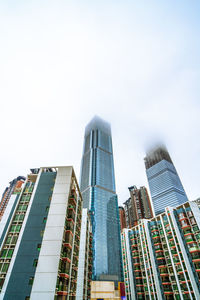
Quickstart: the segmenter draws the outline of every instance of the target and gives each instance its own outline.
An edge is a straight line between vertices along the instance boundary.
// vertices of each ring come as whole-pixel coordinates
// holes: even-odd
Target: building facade
[[[119,206],[119,214],[120,224],[121,232],[124,228],[128,227],[126,225],[126,218],[125,209],[121,206]]]
[[[80,241],[82,212],[82,199],[74,172],[72,167],[44,167],[46,168],[33,169],[31,174],[29,174],[14,209],[9,216],[9,223],[3,236],[0,251],[0,299],[27,299],[42,299],[46,300],[55,299],[76,299],[76,294],[79,287],[77,282],[78,274],[78,265]],[[89,270],[86,270],[84,280],[89,281],[87,275]],[[88,290],[91,283],[87,283]],[[84,246],[88,247],[87,241]],[[88,256],[91,254],[86,250]],[[81,299],[88,299],[86,296]]]
[[[81,300],[79,299],[87,300],[91,298],[91,291],[92,269],[92,231],[90,217],[87,209],[83,209],[82,213],[81,230],[80,240],[79,251],[78,270],[77,281],[77,285],[76,300]]]
[[[129,229],[130,228],[134,226],[137,225],[138,221],[142,219],[148,219],[153,217],[153,212],[150,200],[147,189],[144,186],[139,188],[139,190],[136,186],[132,186],[128,188],[130,193],[130,197],[124,204],[125,213],[126,219],[126,223]]]
[[[179,205],[189,200],[188,199],[176,170],[170,156],[168,152],[164,146],[161,146],[149,152],[144,159],[145,161],[146,172],[152,199],[155,215],[159,214],[163,212],[166,206],[170,206],[174,207]]]
[[[188,202],[176,208],[166,207],[165,212],[149,220],[141,220],[138,225],[130,229],[125,229],[121,235],[122,239],[123,258],[124,274],[127,300],[138,299],[200,299],[200,211],[198,205],[194,202]]]
[[[16,194],[16,195],[20,193],[21,189],[22,186],[25,181],[26,178],[22,176],[19,176],[13,180],[9,183],[9,187],[6,187],[6,188],[2,196],[2,198],[0,204],[0,222],[2,218],[2,217],[10,199],[11,195]]]
[[[118,202],[115,190],[115,182],[113,156],[111,131],[110,124],[95,116],[85,129],[84,145],[81,169],[81,182],[80,187],[83,199],[83,206],[91,211],[92,228],[93,236],[93,280],[108,280],[121,281],[122,272],[121,257],[120,228],[119,221]]]
[[[115,288],[114,282],[104,281],[92,281],[91,290],[91,300],[97,300],[101,299],[102,300],[110,299],[115,300],[121,300],[120,293],[120,291]]]

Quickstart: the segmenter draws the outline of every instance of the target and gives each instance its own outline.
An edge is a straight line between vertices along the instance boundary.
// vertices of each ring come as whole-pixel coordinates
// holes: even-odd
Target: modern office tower
[[[0,299],[32,299],[30,300],[39,299],[47,300],[60,299],[76,299],[76,294],[79,287],[77,282],[78,272],[79,245],[80,240],[82,209],[82,199],[74,172],[72,167],[45,167],[38,169],[33,169],[31,174],[28,176],[15,208],[10,216],[9,221],[0,249]],[[86,275],[85,280],[89,280]],[[86,286],[90,287],[89,282]]]
[[[194,202],[187,202],[175,208],[169,207],[165,208],[165,212],[149,220],[141,220],[138,225],[130,229],[124,229],[122,235],[122,243],[124,274],[127,300],[138,299],[200,299],[200,211],[198,205]]]
[[[93,280],[101,281],[112,280],[116,283],[122,279],[121,251],[120,232],[118,206],[118,202],[115,189],[115,182],[113,156],[111,130],[110,124],[95,116],[85,129],[83,153],[81,169],[81,182],[80,187],[83,199],[83,207],[89,209],[91,213],[93,240]]]
[[[136,186],[132,186],[128,188],[130,193],[130,198],[124,203],[125,207],[126,223],[127,223],[129,228],[130,228],[137,224],[137,222],[141,219],[148,219],[153,217],[153,213],[149,196],[147,190],[144,186],[139,188],[139,190]]]
[[[119,214],[120,224],[121,232],[125,227],[126,229],[126,217],[124,208],[121,206],[119,206]]]
[[[7,206],[10,198],[12,194],[19,194],[21,189],[21,187],[24,182],[26,178],[22,176],[18,176],[18,177],[11,181],[9,187],[6,187],[6,188],[2,196],[2,198],[0,204],[0,222],[2,218],[2,217]]]
[[[153,205],[154,207],[155,215],[159,214],[163,212],[166,206],[170,206],[174,207],[179,205],[189,200],[188,199],[185,192],[179,177],[175,168],[168,152],[164,146],[160,146],[146,154],[145,161],[146,172],[149,184]]]
[[[90,217],[87,209],[83,209],[82,213],[81,230],[80,240],[79,251],[78,270],[77,285],[76,300],[84,299],[86,300],[91,298],[91,290],[90,286],[92,278],[92,230],[91,226]]]

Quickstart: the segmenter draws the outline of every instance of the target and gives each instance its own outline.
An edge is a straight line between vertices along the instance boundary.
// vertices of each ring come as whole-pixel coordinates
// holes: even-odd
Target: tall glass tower
[[[81,171],[81,181],[80,186],[83,199],[83,207],[89,209],[91,213],[93,236],[93,280],[109,280],[117,282],[122,280],[121,248],[120,235],[119,215],[118,210],[118,202],[115,190],[115,182],[113,156],[111,132],[110,124],[104,121],[98,117],[94,117],[88,125],[85,130],[84,144]]]
[[[168,152],[165,146],[160,146],[155,149],[149,152],[144,159],[145,161],[146,172],[149,184],[151,195],[155,213],[155,215],[159,214],[164,212],[166,206],[170,206],[175,207],[189,200],[188,199],[176,170]]]

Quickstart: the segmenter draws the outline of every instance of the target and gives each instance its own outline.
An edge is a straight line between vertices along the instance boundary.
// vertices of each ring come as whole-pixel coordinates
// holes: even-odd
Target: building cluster
[[[152,201],[144,200],[153,208],[149,210],[153,215],[152,217],[145,215],[134,219],[138,208],[141,212],[141,206],[135,204],[137,200],[131,202],[131,198],[125,202],[125,208],[127,224],[127,228],[123,229],[121,234],[125,291],[127,300],[138,299],[200,299],[200,204],[198,200],[193,202],[188,200],[181,182],[170,156],[165,147],[161,146],[148,153],[145,159],[145,164],[147,177],[151,194]]]
[[[144,160],[150,192],[150,197],[146,187],[128,186],[130,197],[119,207],[116,193],[111,130],[110,124],[95,116],[86,128],[85,133],[79,186],[72,166],[44,167],[32,169],[27,178],[20,176],[13,180],[3,193],[0,205],[0,299],[62,300],[66,299],[71,300],[125,299],[129,300],[140,299],[200,299],[200,200],[189,201],[170,156],[165,146],[159,146],[148,152]]]

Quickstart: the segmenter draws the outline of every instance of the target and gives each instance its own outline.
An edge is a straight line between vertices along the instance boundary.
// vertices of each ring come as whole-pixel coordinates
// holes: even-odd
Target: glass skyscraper
[[[155,215],[159,214],[163,212],[167,206],[175,207],[189,200],[188,199],[185,192],[179,177],[175,168],[168,152],[164,146],[160,146],[146,154],[145,161],[146,172],[149,184]]]
[[[111,132],[110,124],[104,121],[98,117],[94,117],[88,125],[85,130],[84,144],[81,171],[81,181],[80,186],[83,199],[83,207],[89,209],[91,213],[93,236],[93,280],[106,280],[121,281],[122,277],[121,252],[120,232],[118,206],[118,202],[115,187],[115,182],[113,156]]]

